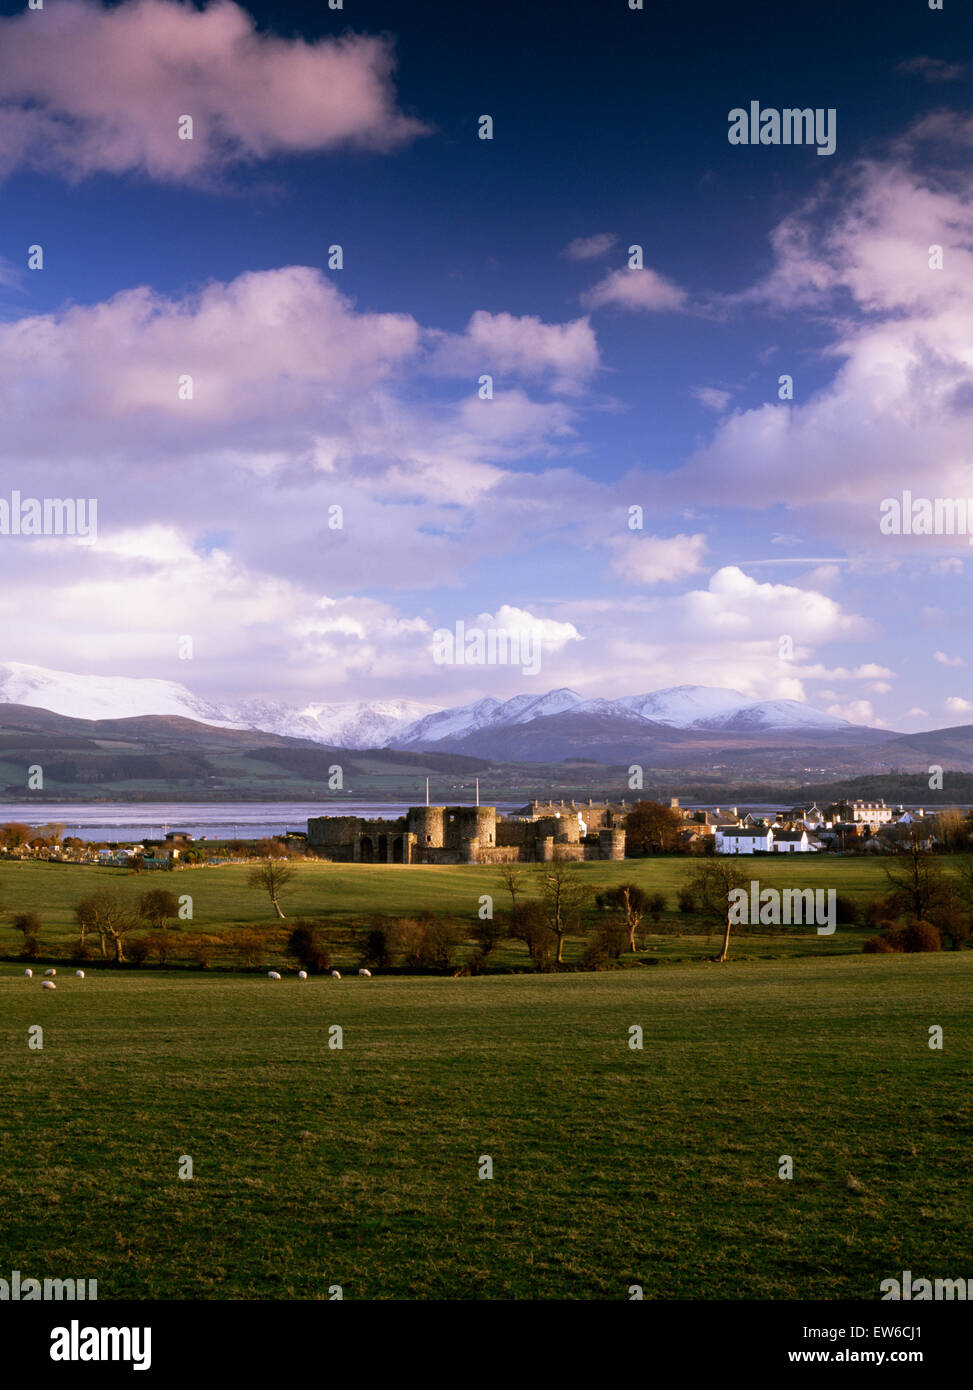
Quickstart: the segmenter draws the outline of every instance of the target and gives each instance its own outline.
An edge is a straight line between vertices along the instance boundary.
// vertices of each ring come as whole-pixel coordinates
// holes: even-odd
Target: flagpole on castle
[[[429,779],[427,776],[426,781],[426,806],[428,807],[430,803],[429,794]]]
[[[476,788],[476,806],[479,807],[479,792],[478,775],[475,780]]]

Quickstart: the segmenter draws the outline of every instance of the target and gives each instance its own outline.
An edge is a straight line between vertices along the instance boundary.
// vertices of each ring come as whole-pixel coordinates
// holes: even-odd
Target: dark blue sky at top
[[[816,0],[812,3],[648,4],[643,12],[630,12],[623,0],[589,4],[356,3],[339,12],[303,4],[247,5],[261,28],[311,38],[348,29],[395,35],[399,64],[396,82],[402,108],[435,126],[435,132],[393,155],[362,153],[290,158],[234,172],[229,191],[203,191],[100,175],[67,189],[61,180],[20,173],[7,184],[4,197],[4,252],[20,264],[23,246],[44,234],[46,273],[29,280],[29,308],[44,311],[71,299],[91,302],[140,282],[165,292],[291,262],[324,266],[329,243],[341,242],[347,257],[339,284],[364,309],[410,312],[425,324],[459,331],[475,309],[537,314],[554,322],[579,315],[578,294],[597,277],[598,266],[560,261],[556,254],[572,238],[607,229],[645,247],[646,263],[692,291],[742,289],[769,263],[768,230],[820,177],[930,106],[930,85],[894,71],[898,62],[922,54],[955,59],[971,29],[968,5],[948,0],[944,12],[930,12],[924,0]],[[728,350],[744,364],[780,336],[781,326],[747,316],[725,324],[612,310],[598,315],[598,333],[611,374],[604,386],[632,402],[595,467],[609,476],[633,464],[673,463],[710,421],[686,396],[689,384],[725,374]],[[726,142],[727,111],[756,98],[766,105],[836,106],[839,151],[827,160],[811,149],[736,148]],[[476,118],[487,111],[497,123],[494,142],[476,140]],[[946,101],[966,93],[964,83],[935,93]],[[6,297],[7,313],[24,311],[21,296]],[[653,448],[646,454],[646,410],[651,412]],[[817,346],[805,325],[802,348]]]
[[[477,309],[564,323],[586,313],[580,297],[640,243],[647,266],[686,291],[695,308],[756,285],[772,266],[769,234],[819,187],[868,154],[885,157],[889,141],[936,107],[970,112],[971,0],[948,0],[940,13],[921,0],[744,0],[740,3],[647,2],[633,13],[625,0],[373,3],[345,0],[345,8],[245,0],[260,29],[283,38],[386,33],[396,43],[395,104],[430,127],[429,133],[389,152],[338,150],[237,164],[206,188],[130,174],[68,178],[20,170],[3,182],[0,257],[18,273],[15,284],[0,283],[0,319],[95,303],[139,285],[177,299],[211,282],[295,264],[319,267],[361,311],[410,313],[424,328],[460,332]],[[563,397],[576,411],[577,439],[512,462],[513,470],[571,469],[604,480],[676,468],[713,436],[719,414],[694,398],[694,387],[725,388],[736,412],[776,401],[778,373],[795,373],[802,405],[837,372],[835,313],[806,309],[783,313],[755,303],[705,312],[632,312],[613,306],[590,311],[604,368],[578,397]],[[439,621],[508,603],[544,606],[550,594],[612,599],[636,588],[601,558],[588,565],[579,547],[547,535],[536,542],[479,551],[437,591],[382,588],[371,572],[348,574],[348,592],[385,597],[398,611]],[[799,525],[781,504],[756,514],[728,509],[724,495],[710,507],[694,498],[697,516],[651,518],[652,534],[707,531],[706,569],[752,561],[758,578],[790,579],[784,567],[842,548],[811,533],[773,547]],[[727,112],[755,101],[766,107],[837,108],[837,153],[825,158],[810,147],[737,147],[727,141]],[[851,611],[887,610],[911,597],[909,573],[883,578],[880,599],[868,592],[869,575],[845,574],[841,598]],[[194,515],[189,485],[186,523],[200,549],[235,546],[234,523],[219,514]],[[476,380],[438,379],[415,370],[404,389],[453,404],[475,392]],[[559,254],[573,238],[615,233],[619,241],[605,259],[573,263]],[[968,66],[960,80],[935,83],[897,69],[920,56]],[[951,612],[956,594],[946,573],[926,575],[920,600],[930,613]],[[901,620],[868,656],[906,669],[909,620]],[[44,244],[44,274],[25,272],[26,248]],[[651,479],[642,479],[624,501],[651,505]],[[477,139],[477,119],[487,112],[496,122],[493,141]],[[327,271],[330,244],[344,247],[344,270]],[[239,507],[260,520],[264,494],[257,491]],[[0,15],[22,15],[25,0],[0,0]],[[266,485],[300,489],[300,470]],[[525,386],[535,401],[551,396],[539,381]],[[30,17],[40,31],[57,0]]]
[[[695,294],[743,289],[770,265],[768,231],[827,174],[893,134],[932,105],[963,102],[967,82],[935,86],[895,71],[897,64],[921,54],[953,60],[969,50],[970,8],[956,0],[933,13],[924,0],[817,0],[813,3],[659,4],[632,13],[624,0],[587,4],[358,3],[350,0],[342,12],[305,4],[247,5],[262,30],[308,38],[345,31],[393,34],[399,58],[395,84],[402,109],[435,127],[432,133],[393,153],[336,153],[273,160],[236,170],[213,192],[101,174],[74,185],[31,173],[16,174],[4,188],[3,255],[21,265],[27,243],[43,240],[47,271],[2,296],[5,315],[50,310],[70,300],[92,302],[139,283],[171,294],[246,271],[296,263],[325,266],[329,243],[342,243],[347,260],[337,283],[364,310],[411,312],[423,325],[459,331],[476,308],[564,321],[583,313],[577,297],[639,241],[648,265]],[[713,417],[689,396],[692,385],[725,379],[732,360],[741,407],[770,398],[777,379],[774,363],[762,370],[757,354],[788,337],[808,391],[830,376],[835,364],[816,358],[827,337],[805,318],[795,337],[786,324],[750,310],[723,321],[610,309],[595,316],[606,371],[596,385],[626,406],[585,435],[586,470],[611,478],[635,466],[673,466],[704,437]],[[754,99],[771,106],[837,107],[838,152],[826,159],[810,148],[738,148],[727,144],[727,111]],[[615,231],[621,240],[607,262],[572,264],[557,254],[572,237]],[[493,143],[476,139],[476,119],[486,112],[496,121]]]

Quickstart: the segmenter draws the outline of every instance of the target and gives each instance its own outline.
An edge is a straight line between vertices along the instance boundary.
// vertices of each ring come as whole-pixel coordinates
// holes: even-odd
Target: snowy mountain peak
[[[616,702],[642,717],[681,728],[690,727],[698,720],[712,718],[737,711],[753,702],[740,692],[728,688],[682,685],[637,696],[623,697]]]
[[[757,701],[729,688],[686,685],[616,699],[586,698],[566,686],[542,694],[518,695],[504,701],[488,696],[467,705],[447,709],[408,699],[337,702],[311,702],[298,706],[253,699],[237,708],[204,701],[178,682],[143,678],[78,675],[14,662],[0,663],[0,702],[26,705],[81,719],[114,719],[138,716],[179,716],[220,727],[252,729],[347,748],[430,746],[457,742],[471,736],[564,717],[598,715],[600,727],[615,719],[631,738],[633,725],[646,720],[645,733],[661,723],[675,729],[736,734],[850,731],[855,725],[789,699]],[[589,721],[580,723],[575,737],[580,747],[592,726]],[[550,731],[550,721],[537,728]]]
[[[438,711],[439,707],[415,701],[401,699],[396,701],[312,703],[296,709],[285,704],[251,701],[239,708],[238,716],[248,727],[291,737],[300,737],[334,746],[353,748],[382,747],[411,724]]]
[[[856,727],[848,721],[812,708],[798,701],[783,699],[751,703],[735,711],[697,721],[694,727],[741,732],[752,730],[788,731],[800,729],[815,730],[848,730]]]
[[[492,697],[486,697],[472,704],[443,710],[420,719],[404,728],[394,740],[395,746],[406,746],[415,743],[428,743],[462,735],[486,727],[494,722],[494,716],[501,708],[501,702]]]
[[[80,675],[14,662],[0,663],[0,702],[25,705],[80,719],[115,719],[150,715],[183,717],[222,727],[247,728],[223,708],[196,697],[181,683],[158,679]]]
[[[252,700],[237,708],[209,702],[197,697],[181,683],[159,679],[78,675],[15,662],[0,663],[0,703],[20,704],[75,718],[96,720],[146,716],[178,716],[219,727],[256,730],[348,748],[380,747],[386,745],[400,730],[437,711],[436,705],[402,699],[370,702],[310,703],[298,708],[272,701]]]
[[[505,702],[500,708],[505,722],[525,723],[535,718],[561,713],[582,703],[582,697],[576,692],[567,688],[560,688],[539,696],[517,696]]]

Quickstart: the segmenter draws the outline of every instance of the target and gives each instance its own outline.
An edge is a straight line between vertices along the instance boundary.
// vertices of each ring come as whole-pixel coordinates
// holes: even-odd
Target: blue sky
[[[46,0],[43,12],[0,6],[0,169],[5,184],[0,336],[8,433],[0,491],[99,499],[97,542],[0,536],[7,659],[81,672],[172,678],[211,698],[305,701],[406,697],[440,705],[564,684],[606,697],[692,681],[805,700],[856,720],[907,729],[969,722],[970,549],[966,536],[884,537],[877,526],[881,499],[902,494],[973,498],[967,441],[973,333],[970,21],[959,4],[777,6],[495,5],[250,6],[82,5]],[[429,658],[433,630],[485,615],[496,625],[537,624],[545,636],[543,670],[443,668]],[[728,144],[727,112],[756,100],[764,107],[835,108],[837,150]],[[197,122],[192,146],[173,135],[184,110]],[[175,401],[174,379],[194,375],[194,401]],[[44,245],[44,270],[26,270],[26,247]],[[778,400],[780,374],[794,376],[794,401]],[[628,246],[638,243],[645,270],[626,271]],[[493,401],[476,397],[483,372],[494,376]],[[493,141],[476,138],[482,113],[495,121]],[[328,246],[342,245],[344,268],[328,269]],[[327,528],[332,504],[345,508],[341,532]],[[191,664],[178,656],[183,634],[195,638]],[[631,506],[644,508],[642,531],[628,528]],[[943,269],[929,268],[931,245],[943,245]]]

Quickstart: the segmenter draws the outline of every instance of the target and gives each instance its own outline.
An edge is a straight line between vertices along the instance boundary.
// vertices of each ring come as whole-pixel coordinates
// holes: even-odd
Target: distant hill
[[[886,743],[881,755],[882,761],[901,767],[916,765],[914,770],[919,770],[918,765],[948,764],[955,769],[973,770],[973,725],[963,725],[920,733],[898,736]]]
[[[420,802],[428,776],[435,802],[470,803],[479,776],[482,798],[521,804],[532,797],[582,796],[634,799],[627,775],[632,761],[644,767],[646,797],[676,795],[711,802],[833,800],[842,794],[933,803],[973,800],[973,726],[861,744],[848,735],[816,735],[819,742],[793,748],[771,734],[727,735],[699,729],[675,730],[652,721],[633,721],[620,733],[616,717],[590,713],[550,715],[507,730],[504,736],[513,757],[507,761],[429,747],[346,749],[250,730],[215,727],[175,715],[98,720],[75,719],[32,707],[0,704],[0,799],[28,804],[32,801],[273,800],[337,800],[341,797]],[[27,792],[27,767],[41,765],[45,783],[42,793]],[[930,791],[928,769],[936,763],[946,770],[943,790]],[[342,768],[343,786],[339,794],[329,785],[334,766]],[[591,755],[559,754],[579,739]]]
[[[46,798],[147,800],[168,798],[244,800],[334,798],[329,783],[334,766],[340,766],[345,790],[415,794],[423,778],[471,777],[486,767],[484,761],[457,754],[393,750],[350,750],[254,731],[216,727],[177,716],[149,716],[100,720],[77,719],[26,706],[3,703],[0,707],[0,798],[42,801]],[[43,769],[43,792],[27,792],[27,769],[37,764]]]

